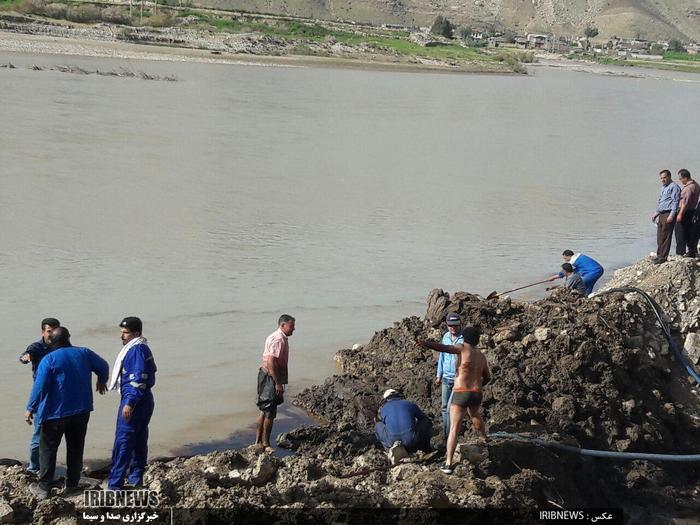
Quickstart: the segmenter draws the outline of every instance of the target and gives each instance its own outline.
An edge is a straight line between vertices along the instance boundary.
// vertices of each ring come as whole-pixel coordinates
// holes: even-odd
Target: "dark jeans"
[[[426,418],[416,422],[413,428],[401,433],[397,433],[391,432],[381,420],[375,424],[375,435],[387,451],[395,441],[400,441],[410,454],[418,450],[430,451],[430,437],[431,421]]]
[[[49,489],[55,473],[57,451],[64,435],[66,439],[66,462],[67,468],[66,487],[73,488],[78,486],[83,464],[83,456],[85,440],[90,413],[85,412],[71,416],[44,421],[41,426],[40,453],[40,466],[39,481],[41,488]]]
[[[693,220],[697,211],[693,209],[686,211],[681,221],[676,223],[675,227],[676,249],[676,255],[682,255],[687,254],[691,256],[696,256],[700,232],[700,224],[693,224]]]
[[[675,220],[670,223],[666,223],[671,212],[666,212],[659,214],[657,226],[657,257],[661,259],[666,259],[669,254],[674,230]]]

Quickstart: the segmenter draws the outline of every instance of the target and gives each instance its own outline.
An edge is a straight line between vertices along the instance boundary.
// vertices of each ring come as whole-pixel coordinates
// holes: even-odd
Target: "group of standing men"
[[[37,476],[37,481],[29,486],[31,491],[39,500],[48,497],[54,484],[57,451],[64,436],[66,441],[66,472],[64,494],[70,494],[78,490],[83,463],[83,455],[89,417],[93,410],[92,373],[97,375],[96,391],[102,395],[111,390],[118,390],[121,396],[117,418],[111,468],[108,480],[108,489],[120,490],[125,488],[125,478],[133,488],[142,485],[147,459],[148,426],[154,409],[154,402],[151,390],[155,383],[156,365],[146,339],[142,335],[142,321],[137,317],[125,317],[120,323],[122,347],[116,359],[110,379],[108,363],[90,349],[71,345],[69,330],[54,318],[46,318],[41,322],[42,337],[20,355],[20,362],[32,364],[33,386],[26,408],[25,421],[33,426],[28,471]]]
[[[659,175],[662,187],[659,196],[655,213],[651,220],[657,224],[657,249],[653,264],[661,264],[667,261],[674,232],[676,240],[676,255],[687,257],[697,257],[698,242],[700,238],[700,212],[698,208],[698,202],[700,195],[700,185],[692,179],[690,172],[686,169],[680,169],[678,173],[678,179],[682,188],[672,180],[672,176],[670,170],[662,170]]]

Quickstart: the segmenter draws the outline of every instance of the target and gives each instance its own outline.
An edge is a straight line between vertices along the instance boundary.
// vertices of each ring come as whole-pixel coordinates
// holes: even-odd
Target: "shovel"
[[[550,278],[545,280],[541,281],[519,287],[499,293],[495,291],[491,292],[485,299],[488,300],[494,299],[502,295],[519,290],[546,283],[550,281]]]

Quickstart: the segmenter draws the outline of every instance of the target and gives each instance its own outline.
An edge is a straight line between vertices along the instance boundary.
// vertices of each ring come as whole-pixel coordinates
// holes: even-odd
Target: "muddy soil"
[[[697,386],[670,350],[650,309],[633,294],[610,293],[587,299],[560,290],[534,304],[504,300],[488,301],[470,293],[433,290],[428,297],[425,317],[409,317],[377,333],[362,347],[338,351],[337,358],[344,372],[298,394],[295,403],[327,421],[326,425],[303,427],[278,436],[278,444],[296,452],[282,459],[254,448],[152,462],[145,477],[148,488],[159,492],[161,506],[174,506],[195,513],[196,509],[313,508],[317,509],[394,508],[518,508],[623,507],[629,523],[648,524],[669,523],[672,518],[694,520],[700,515],[699,473],[698,464],[598,459],[514,440],[491,437],[486,443],[472,435],[468,425],[460,441],[457,467],[451,476],[439,472],[441,441],[440,388],[434,385],[436,354],[415,345],[416,336],[439,340],[445,330],[443,319],[448,312],[458,312],[464,324],[478,326],[482,332],[480,347],[489,361],[494,380],[485,388],[483,410],[489,432],[512,432],[583,448],[628,452],[679,454],[700,453],[700,404]],[[393,468],[371,434],[385,388],[399,389],[432,418],[435,455],[418,454]],[[28,490],[29,477],[21,467],[0,464],[0,508],[12,513],[4,517],[8,523],[60,523],[82,506],[81,500],[57,497],[38,503]],[[647,267],[645,260],[627,271],[643,280],[647,272],[688,272],[688,279],[696,279],[699,268],[696,263],[679,260],[660,267]],[[679,311],[685,311],[677,280],[667,275],[672,287],[648,289],[659,303],[671,305],[671,295]],[[670,312],[680,344],[692,326]]]

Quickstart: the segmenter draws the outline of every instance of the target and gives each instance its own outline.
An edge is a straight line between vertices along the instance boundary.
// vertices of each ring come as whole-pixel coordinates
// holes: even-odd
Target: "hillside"
[[[600,29],[600,39],[612,36],[658,39],[700,40],[700,0],[454,0],[450,2],[439,0],[196,0],[198,5],[258,12],[294,15],[325,19],[344,19],[378,24],[395,23],[411,26],[427,26],[441,13],[455,23],[481,29],[492,28],[510,28],[525,32],[545,31],[570,35],[581,34],[586,25],[593,24]]]

